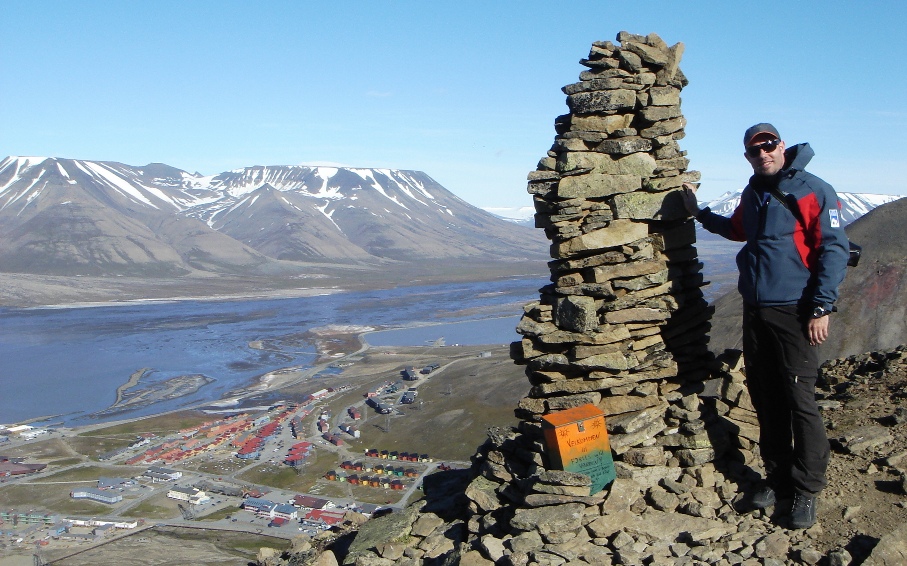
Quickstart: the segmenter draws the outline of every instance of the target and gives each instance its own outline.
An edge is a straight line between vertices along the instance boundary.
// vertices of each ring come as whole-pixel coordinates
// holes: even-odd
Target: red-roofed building
[[[304,463],[306,456],[301,454],[295,455],[289,455],[284,459],[284,463],[290,466],[295,467],[302,465]]]
[[[255,489],[245,490],[243,497],[245,498],[248,497],[260,499],[268,492]]]
[[[47,464],[27,464],[15,462],[5,458],[0,459],[0,476],[6,477],[36,473],[43,470],[47,467]]]
[[[330,528],[343,522],[345,514],[345,512],[341,511],[311,510],[299,521],[303,526],[307,526],[325,530]]]

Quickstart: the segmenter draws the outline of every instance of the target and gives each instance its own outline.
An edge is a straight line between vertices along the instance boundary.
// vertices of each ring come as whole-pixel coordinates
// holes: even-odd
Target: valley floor
[[[548,277],[547,265],[541,260],[487,262],[450,260],[409,264],[366,265],[313,265],[309,272],[293,275],[192,275],[176,278],[58,276],[0,272],[0,307],[30,307],[47,306],[70,307],[145,302],[189,300],[230,300],[256,298],[292,298],[355,290],[369,290],[420,285],[484,281],[531,276]]]

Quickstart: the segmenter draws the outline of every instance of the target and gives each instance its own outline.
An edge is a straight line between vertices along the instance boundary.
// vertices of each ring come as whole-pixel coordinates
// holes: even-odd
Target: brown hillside
[[[841,357],[870,351],[890,349],[907,341],[907,250],[904,245],[907,240],[907,199],[901,199],[875,209],[853,223],[846,232],[853,241],[863,246],[863,253],[859,266],[848,270],[848,274],[840,290],[839,313],[833,321],[840,331],[832,333],[827,344],[822,347],[827,357]]]

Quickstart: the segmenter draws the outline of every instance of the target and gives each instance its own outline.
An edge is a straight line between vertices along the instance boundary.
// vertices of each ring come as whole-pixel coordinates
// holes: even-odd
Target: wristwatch
[[[827,305],[818,304],[814,306],[812,313],[812,318],[817,319],[825,316],[831,314],[835,310],[833,306],[831,308],[827,308]]]

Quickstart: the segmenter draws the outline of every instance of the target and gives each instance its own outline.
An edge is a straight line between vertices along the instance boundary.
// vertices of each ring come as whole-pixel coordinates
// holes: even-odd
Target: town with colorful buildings
[[[444,464],[436,465],[430,455],[375,448],[354,448],[347,443],[361,441],[361,426],[369,414],[384,415],[397,411],[397,406],[413,403],[417,396],[413,382],[435,370],[437,364],[418,371],[413,366],[402,369],[398,377],[372,386],[359,401],[334,415],[326,401],[351,388],[347,385],[320,389],[295,402],[281,402],[262,410],[223,414],[175,432],[140,432],[124,446],[96,455],[99,466],[143,468],[132,477],[98,476],[96,480],[76,482],[67,494],[72,501],[84,501],[110,508],[109,513],[95,518],[33,510],[0,509],[0,546],[27,542],[41,547],[51,541],[73,544],[103,541],[161,521],[121,518],[121,511],[157,494],[163,494],[179,508],[181,518],[164,522],[187,524],[214,512],[225,516],[217,521],[229,529],[247,530],[261,525],[276,533],[313,535],[344,523],[349,512],[370,516],[421,487],[422,477],[433,470],[449,468]],[[290,492],[238,479],[240,471],[265,463],[302,471],[318,450],[334,451],[339,465],[320,476],[318,481],[337,486],[346,497]],[[3,456],[0,447],[0,482],[19,482],[50,472],[46,463],[30,462],[27,458]],[[7,445],[67,434],[63,431],[18,424],[3,429],[2,441]],[[365,498],[387,500],[383,505],[354,500],[352,489],[382,494]],[[204,473],[199,470],[221,465],[223,474]]]

